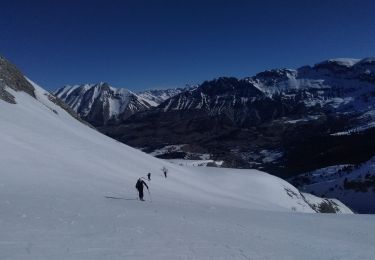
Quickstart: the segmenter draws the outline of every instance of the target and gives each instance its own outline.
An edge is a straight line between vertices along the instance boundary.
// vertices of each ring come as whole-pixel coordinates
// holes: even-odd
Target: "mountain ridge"
[[[117,88],[112,86],[105,82],[101,82],[93,84],[67,85],[54,91],[53,94],[55,95],[66,103],[85,120],[95,126],[115,125],[120,123],[135,113],[146,110],[158,105],[163,101],[185,90],[182,88],[159,90],[148,90],[136,93],[124,88]]]

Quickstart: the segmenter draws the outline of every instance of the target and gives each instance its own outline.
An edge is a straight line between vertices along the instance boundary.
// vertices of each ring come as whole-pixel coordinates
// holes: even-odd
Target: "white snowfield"
[[[0,101],[0,259],[80,259],[100,260],[107,259],[375,259],[375,215],[301,214],[314,212],[295,187],[280,179],[260,171],[194,167],[183,167],[160,160],[109,138],[75,120],[65,111],[48,100],[47,93],[34,84],[38,101],[26,94],[8,89],[16,98],[16,105]],[[145,176],[148,172],[152,173],[149,184],[151,197],[145,189],[146,202],[138,201],[134,185],[138,177]],[[168,170],[168,178],[164,178],[161,169],[164,165]]]

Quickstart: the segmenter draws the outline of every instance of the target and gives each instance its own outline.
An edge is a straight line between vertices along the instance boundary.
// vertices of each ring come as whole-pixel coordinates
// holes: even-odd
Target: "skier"
[[[151,173],[148,173],[147,176],[149,181],[151,181]]]
[[[162,170],[164,174],[165,178],[167,178],[167,174],[168,170],[166,167],[163,167]]]
[[[139,178],[136,184],[136,186],[135,186],[139,193],[139,199],[142,201],[144,201],[143,196],[144,196],[143,189],[143,185],[145,185],[147,189],[149,189],[148,185],[140,178]]]

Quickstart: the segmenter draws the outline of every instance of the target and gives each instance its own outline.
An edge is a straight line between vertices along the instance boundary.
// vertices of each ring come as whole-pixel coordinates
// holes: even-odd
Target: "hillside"
[[[318,196],[331,198],[332,197],[337,198],[357,212],[362,213],[375,213],[375,156],[369,160],[363,163],[355,165],[351,164],[341,165],[335,165],[305,173],[295,177],[290,180],[294,185],[307,192],[315,194]]]

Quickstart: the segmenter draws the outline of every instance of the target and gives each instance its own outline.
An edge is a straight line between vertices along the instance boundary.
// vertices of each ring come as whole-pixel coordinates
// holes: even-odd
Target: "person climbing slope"
[[[167,174],[168,170],[167,168],[163,166],[163,168],[161,169],[163,173],[165,178],[167,178]]]
[[[148,185],[140,178],[139,178],[136,184],[136,186],[135,186],[138,191],[139,195],[139,199],[142,201],[144,201],[143,197],[144,197],[143,189],[143,185],[145,185],[147,189],[149,189]]]

